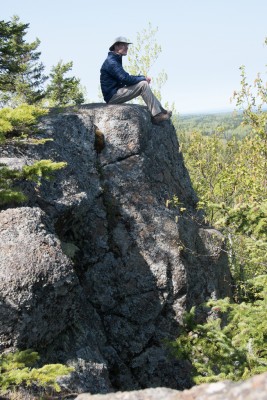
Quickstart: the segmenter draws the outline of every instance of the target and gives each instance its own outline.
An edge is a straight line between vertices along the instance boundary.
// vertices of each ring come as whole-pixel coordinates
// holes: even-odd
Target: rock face
[[[242,400],[267,400],[267,373],[264,374],[257,375],[247,381],[235,383],[228,381],[220,382],[209,384],[202,384],[191,389],[182,391],[182,392],[167,388],[158,388],[127,392],[120,392],[104,395],[98,394],[100,395],[81,394],[74,400],[164,400]]]
[[[190,366],[171,358],[164,344],[164,340],[173,340],[178,334],[184,311],[207,300],[230,295],[230,275],[223,246],[223,237],[218,231],[201,225],[197,217],[196,198],[183,162],[174,128],[170,121],[158,126],[152,126],[147,108],[134,105],[107,106],[102,104],[94,104],[63,112],[55,112],[42,120],[38,137],[54,139],[40,146],[26,142],[20,146],[6,145],[2,148],[0,161],[17,168],[41,159],[68,162],[67,167],[57,172],[52,182],[44,182],[40,188],[31,183],[20,182],[29,200],[19,207],[7,208],[0,213],[0,328],[1,350],[12,348],[32,348],[38,351],[47,362],[61,362],[75,365],[75,371],[65,384],[74,391],[97,393],[162,386],[177,389],[189,387],[191,383],[189,377]],[[178,207],[173,207],[172,197],[177,196]]]

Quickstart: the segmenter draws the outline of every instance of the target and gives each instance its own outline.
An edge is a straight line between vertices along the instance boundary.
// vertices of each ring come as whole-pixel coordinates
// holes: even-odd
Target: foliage
[[[44,97],[43,85],[47,78],[44,74],[44,65],[39,60],[41,52],[36,51],[40,44],[39,38],[30,44],[25,41],[25,37],[29,24],[24,24],[20,22],[19,17],[14,16],[10,22],[0,21],[0,99],[2,105],[26,103],[32,104],[38,101]]]
[[[15,187],[15,182],[26,180],[35,182],[40,187],[42,179],[51,180],[54,172],[65,167],[67,163],[63,162],[53,162],[50,160],[40,160],[29,166],[24,166],[21,171],[15,169],[11,169],[6,166],[0,165],[0,206],[12,203],[19,203],[27,200],[27,198],[21,191]]]
[[[29,166],[24,166],[22,169],[21,175],[24,179],[32,181],[40,185],[41,179],[51,180],[52,178],[52,174],[53,172],[63,168],[67,165],[66,162],[53,162],[50,160],[45,160],[43,159]]]
[[[26,196],[22,193],[20,189],[16,188],[16,183],[26,180],[35,182],[38,186],[41,184],[42,178],[48,180],[52,178],[55,171],[64,167],[67,164],[63,162],[53,162],[50,160],[40,160],[29,166],[24,166],[21,171],[16,169],[11,169],[4,165],[0,165],[0,206],[12,203],[20,203],[27,200]],[[33,105],[23,104],[14,109],[8,107],[0,110],[0,140],[3,144],[7,139],[7,137],[14,138],[14,136],[25,137],[35,132],[37,122],[39,117],[46,114],[48,112],[40,107]]]
[[[184,320],[184,325],[181,334],[175,342],[170,344],[175,355],[180,359],[189,359],[194,367],[194,379],[196,383],[211,382],[228,379],[233,380],[238,380],[245,379],[259,373],[267,371],[267,347],[266,343],[267,333],[266,317],[267,295],[267,274],[253,279],[248,282],[247,291],[247,301],[240,304],[232,303],[227,299],[207,302],[206,306],[211,308],[210,316],[205,324],[197,324],[195,317],[195,308],[185,315]]]
[[[44,109],[35,105],[22,104],[15,108],[6,107],[0,110],[0,142],[3,142],[8,134],[17,135],[15,136],[21,135],[25,136],[35,132],[34,131],[34,127],[37,122],[39,117],[47,114],[47,110]]]
[[[9,389],[24,385],[28,387],[34,386],[47,388],[51,387],[58,392],[61,390],[59,385],[57,382],[57,378],[68,374],[73,371],[73,368],[60,364],[49,364],[39,368],[33,368],[39,360],[39,356],[38,353],[31,350],[26,350],[22,351],[18,351],[14,353],[5,353],[0,356],[0,384],[1,392],[4,393]]]
[[[266,186],[267,166],[265,138],[254,129],[246,136],[239,140],[233,135],[229,140],[225,139],[224,131],[219,127],[215,132],[207,137],[197,130],[186,134],[178,134],[185,161],[194,187],[199,197],[199,207],[204,208],[208,221],[223,231],[228,239],[228,249],[232,270],[235,280],[243,282],[247,279],[267,272],[267,260],[266,255],[267,241],[264,232],[266,224],[266,198],[267,190]]]
[[[64,64],[61,60],[56,66],[52,67],[52,72],[50,73],[51,81],[47,87],[47,91],[46,96],[54,106],[79,105],[84,102],[84,97],[82,89],[80,84],[80,80],[74,77],[65,77],[65,74],[72,70],[73,62],[69,62]]]
[[[152,68],[157,60],[159,56],[162,51],[161,46],[157,43],[156,39],[156,35],[158,31],[158,28],[153,28],[150,22],[148,28],[141,31],[137,33],[136,39],[133,44],[129,47],[128,56],[128,62],[127,71],[132,75],[140,75],[149,76]],[[167,75],[163,69],[158,74],[153,80],[152,83],[153,87],[152,88],[153,92],[160,101],[161,99],[161,89],[167,80]]]
[[[14,185],[14,181],[19,178],[19,171],[15,170],[12,170],[2,165],[0,165],[0,205],[3,205],[11,203],[11,202],[20,203],[26,200],[26,196],[21,192],[21,190],[15,188]]]
[[[14,74],[18,73],[23,71],[22,65],[19,61],[22,56],[24,52],[24,44],[21,38],[23,38],[25,32],[29,25],[30,24],[23,24],[18,22],[18,18],[16,17],[11,21],[5,22],[4,20],[0,21],[0,90],[7,90],[12,84],[14,78]]]
[[[209,302],[204,306],[212,308],[205,324],[197,323],[198,317],[195,308],[185,314],[184,323],[181,334],[172,346],[177,357],[190,359],[193,366],[196,383],[216,381],[224,379],[241,380],[267,370],[267,326],[265,322],[267,295],[267,146],[267,118],[266,107],[267,97],[266,86],[259,75],[252,86],[247,83],[244,67],[241,67],[241,90],[234,93],[237,105],[242,111],[242,126],[246,129],[245,134],[237,135],[234,127],[226,132],[227,126],[212,126],[211,131],[202,133],[200,125],[189,131],[183,126],[178,133],[186,164],[194,186],[200,199],[199,206],[205,209],[208,221],[222,230],[228,240],[228,252],[232,273],[237,288],[234,298],[236,302],[232,303],[227,299]]]
[[[38,39],[28,44],[25,39],[29,25],[20,22],[19,17],[14,16],[11,21],[0,21],[0,103],[3,107],[10,106],[15,107],[23,103],[33,104],[39,102],[45,98],[49,101],[49,106],[55,106],[78,105],[84,103],[84,94],[85,90],[81,88],[80,80],[74,77],[68,77],[63,76],[72,69],[73,63],[71,62],[65,64],[61,61],[52,68],[50,75],[51,80],[46,92],[43,84],[47,81],[48,77],[44,75],[44,65],[39,61],[41,53],[37,51],[41,41]]]

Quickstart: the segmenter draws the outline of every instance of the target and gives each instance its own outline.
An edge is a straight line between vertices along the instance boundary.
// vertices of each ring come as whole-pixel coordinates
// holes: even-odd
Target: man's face
[[[121,55],[127,55],[128,49],[128,44],[126,43],[117,43],[115,46],[115,52]]]

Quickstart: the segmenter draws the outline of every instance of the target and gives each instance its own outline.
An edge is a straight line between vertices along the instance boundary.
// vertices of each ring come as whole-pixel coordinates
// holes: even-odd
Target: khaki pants
[[[149,85],[147,81],[141,81],[134,85],[118,89],[117,93],[112,97],[108,104],[118,104],[126,102],[131,100],[141,95],[149,110],[153,116],[154,116],[162,112],[163,109],[159,101],[152,92]]]

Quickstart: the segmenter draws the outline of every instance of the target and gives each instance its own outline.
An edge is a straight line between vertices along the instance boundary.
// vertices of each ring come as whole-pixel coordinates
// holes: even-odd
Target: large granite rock
[[[189,390],[179,391],[167,388],[157,388],[126,392],[118,392],[110,394],[100,395],[81,394],[74,399],[77,400],[267,400],[267,373],[263,374],[257,375],[244,382],[235,382],[226,381],[208,384],[203,384],[195,387]]]
[[[147,108],[134,105],[106,106],[101,103],[49,114],[42,120],[38,137],[54,139],[42,145],[31,144],[28,140],[23,144],[2,146],[0,162],[19,168],[40,159],[68,162],[67,168],[57,172],[53,182],[44,182],[40,188],[31,183],[19,182],[29,200],[20,206],[2,210],[0,214],[0,327],[1,349],[20,348],[35,348],[46,362],[62,362],[74,365],[76,371],[64,384],[77,392],[104,393],[115,390],[128,390],[161,386],[178,389],[190,386],[190,365],[173,359],[164,345],[165,340],[172,340],[178,335],[183,313],[194,305],[199,305],[208,299],[231,295],[230,278],[223,238],[219,232],[202,224],[196,208],[197,200],[180,152],[175,130],[170,121],[158,126],[152,126]],[[175,195],[179,200],[179,207],[173,207],[169,201]]]

